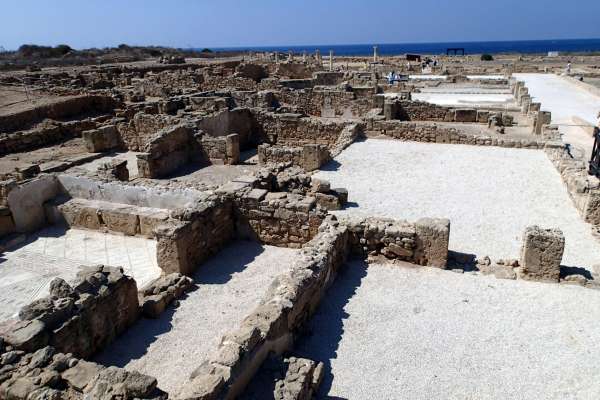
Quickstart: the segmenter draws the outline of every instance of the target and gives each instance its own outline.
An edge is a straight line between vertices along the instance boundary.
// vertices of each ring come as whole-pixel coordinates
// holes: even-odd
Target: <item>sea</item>
[[[461,48],[465,50],[465,54],[494,54],[511,53],[534,54],[545,54],[549,52],[570,53],[579,53],[600,52],[600,39],[563,39],[559,40],[533,40],[511,41],[465,42],[410,43],[387,44],[356,44],[334,45],[272,46],[266,46],[214,48],[210,50],[221,51],[272,51],[301,53],[305,51],[313,54],[317,48],[323,55],[327,55],[331,49],[338,56],[367,56],[373,54],[373,46],[377,45],[379,54],[383,55],[418,54],[446,54],[447,48]]]

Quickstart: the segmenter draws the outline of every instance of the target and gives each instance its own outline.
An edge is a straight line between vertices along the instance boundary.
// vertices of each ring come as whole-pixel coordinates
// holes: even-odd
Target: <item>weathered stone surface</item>
[[[560,276],[560,266],[564,250],[565,241],[563,233],[558,229],[543,229],[538,226],[531,226],[526,228],[524,233],[520,265],[522,269],[522,277],[526,279],[537,280],[541,280],[558,281]]]

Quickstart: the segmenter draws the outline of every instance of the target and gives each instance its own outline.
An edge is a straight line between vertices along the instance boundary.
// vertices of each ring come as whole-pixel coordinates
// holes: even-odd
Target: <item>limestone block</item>
[[[135,207],[116,205],[111,206],[102,207],[100,211],[103,222],[105,223],[109,230],[126,234],[131,236],[136,235],[140,230],[139,225],[139,216],[137,215]]]
[[[240,160],[240,139],[238,134],[231,134],[226,136],[226,146],[227,164],[238,164]]]
[[[139,218],[140,234],[150,238],[154,237],[154,229],[163,224],[169,217],[168,212],[164,211],[152,211],[140,210],[138,214]]]
[[[85,146],[88,151],[93,153],[107,151],[118,147],[120,142],[120,136],[115,125],[107,125],[94,130],[83,131],[82,136],[84,140]]]
[[[543,229],[538,226],[528,226],[524,233],[520,264],[522,268],[521,274],[524,279],[558,281],[560,274],[560,266],[564,250],[565,240],[564,236],[561,230],[557,229]]]
[[[455,110],[454,121],[457,122],[477,122],[477,110],[475,109],[457,109]]]
[[[477,113],[477,122],[482,123],[487,123],[491,112],[483,110],[478,110]]]
[[[414,260],[416,264],[442,268],[446,267],[448,256],[448,249],[450,230],[450,221],[446,219],[422,218],[417,221],[415,225],[416,231],[416,247],[414,251]]]

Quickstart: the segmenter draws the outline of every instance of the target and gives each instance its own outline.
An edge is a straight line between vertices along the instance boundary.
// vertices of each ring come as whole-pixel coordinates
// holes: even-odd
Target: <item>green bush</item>
[[[482,54],[481,59],[483,61],[493,61],[494,59],[492,55],[490,54]]]

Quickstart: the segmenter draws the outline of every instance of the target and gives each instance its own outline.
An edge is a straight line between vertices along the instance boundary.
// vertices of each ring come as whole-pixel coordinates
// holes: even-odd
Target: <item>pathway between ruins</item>
[[[372,264],[367,267],[361,262],[351,262],[334,283],[311,322],[310,331],[316,332],[299,344],[299,355],[325,362],[327,372],[318,398],[363,399],[535,399],[591,399],[600,397],[600,385],[596,379],[600,347],[596,345],[600,330],[597,320],[600,307],[600,292],[576,286],[496,279],[492,277],[470,276],[429,268],[417,268]]]
[[[370,139],[352,145],[318,173],[317,177],[328,179],[333,187],[345,187],[349,190],[351,207],[337,213],[414,220],[425,216],[449,218],[451,222],[450,249],[482,257],[488,255],[493,258],[519,258],[522,235],[528,224],[559,228],[564,232],[566,243],[563,265],[589,267],[600,262],[600,244],[592,235],[590,225],[583,222],[574,206],[558,173],[543,151],[448,144],[432,144],[379,139]]]
[[[575,116],[590,124],[595,124],[597,120],[597,115],[600,110],[600,97],[593,94],[581,88],[570,82],[566,78],[552,74],[513,74],[519,80],[524,81],[529,90],[534,102],[541,102],[542,110],[552,112],[552,124],[558,124],[560,132],[564,135],[563,141],[581,147],[589,156],[593,143],[593,138],[575,125],[579,123],[572,120]]]
[[[238,327],[242,320],[256,307],[274,278],[288,269],[298,253],[298,250],[261,245],[255,242],[239,241],[228,246],[198,269],[192,277],[199,287],[182,300],[179,308],[170,308],[156,320],[141,319],[97,357],[96,361],[103,364],[123,367],[156,377],[160,388],[170,393],[178,392],[194,370],[203,362],[212,351],[216,350],[223,334]]]

